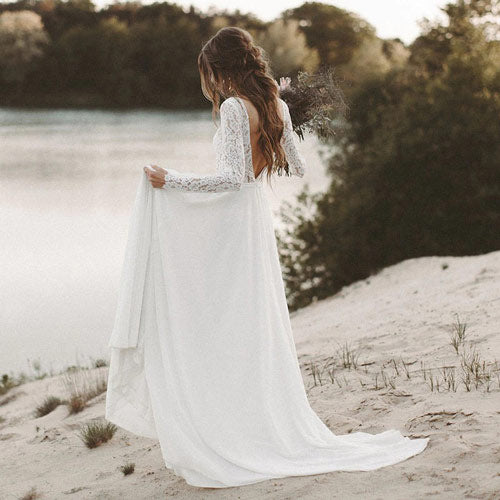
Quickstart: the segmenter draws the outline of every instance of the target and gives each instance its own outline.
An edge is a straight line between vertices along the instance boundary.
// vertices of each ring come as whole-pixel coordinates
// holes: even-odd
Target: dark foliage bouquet
[[[280,96],[288,105],[290,112],[293,128],[302,141],[304,137],[304,131],[308,130],[320,138],[328,139],[337,134],[335,123],[347,116],[349,108],[338,78],[331,66],[324,65],[319,68],[317,72],[312,74],[300,71],[294,81],[289,77],[281,77],[279,87]]]

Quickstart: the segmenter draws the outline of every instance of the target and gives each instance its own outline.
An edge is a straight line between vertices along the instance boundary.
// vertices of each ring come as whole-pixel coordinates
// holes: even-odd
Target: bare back
[[[261,134],[258,131],[260,118],[257,110],[251,101],[244,97],[240,97],[246,108],[250,123],[250,137],[252,153],[252,162],[254,170],[254,176],[257,177],[266,166],[266,161],[258,145],[258,141]],[[282,106],[278,105],[278,111],[281,118],[283,119],[283,113]]]

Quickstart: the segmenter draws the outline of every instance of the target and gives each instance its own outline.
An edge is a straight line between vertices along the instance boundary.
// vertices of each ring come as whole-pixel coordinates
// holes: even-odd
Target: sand
[[[430,437],[429,445],[422,453],[402,462],[373,471],[338,472],[273,480],[237,488],[205,489],[192,487],[164,466],[159,445],[156,441],[131,434],[119,428],[110,441],[92,449],[86,448],[77,434],[86,423],[103,420],[105,392],[92,399],[82,412],[69,416],[65,404],[43,417],[35,418],[32,411],[48,395],[68,397],[60,375],[22,384],[0,397],[0,469],[0,499],[18,499],[34,487],[41,498],[156,499],[174,497],[181,499],[412,499],[430,497],[455,500],[459,498],[500,499],[500,251],[484,255],[465,257],[427,257],[408,260],[382,270],[375,275],[344,288],[338,294],[292,313],[291,318],[299,359],[311,406],[335,434],[342,434],[358,430],[375,433],[394,427],[409,437]],[[476,377],[465,385],[461,359],[470,359],[474,352],[481,368]],[[458,319],[466,328],[466,336],[456,352],[450,340]],[[341,362],[343,346],[353,353],[356,367]],[[135,463],[135,472],[125,477],[119,468],[127,462]],[[105,374],[106,368],[93,369]]]

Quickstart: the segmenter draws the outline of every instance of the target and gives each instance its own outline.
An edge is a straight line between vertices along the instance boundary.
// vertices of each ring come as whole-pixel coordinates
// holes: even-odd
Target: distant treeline
[[[203,43],[222,26],[237,25],[249,30],[269,55],[274,76],[293,76],[300,70],[313,71],[320,65],[333,66],[342,81],[351,108],[344,127],[334,139],[327,168],[332,180],[323,193],[310,193],[306,186],[294,206],[284,205],[283,217],[289,230],[277,236],[289,304],[291,310],[336,293],[340,288],[401,260],[426,255],[472,255],[500,249],[500,2],[496,0],[458,0],[445,6],[446,23],[423,23],[421,35],[408,47],[399,40],[380,40],[366,21],[341,9],[313,2],[286,11],[270,24],[240,13],[187,11],[167,3],[148,5],[116,4],[98,11],[88,1],[71,2],[45,1],[1,4],[0,25],[0,105],[197,107],[208,104],[201,93],[196,58]]]
[[[202,12],[192,7],[184,11],[180,6],[166,2],[142,5],[138,2],[117,3],[98,10],[90,0],[21,0],[16,2],[0,4],[0,105],[132,107],[199,107],[207,102],[201,93],[197,57],[202,45],[223,26],[236,25],[248,30],[268,54],[275,78],[296,75],[299,70],[313,71],[321,64],[333,65],[344,80],[347,93],[367,77],[384,73],[404,62],[408,56],[408,50],[400,40],[382,40],[377,37],[374,27],[356,15],[332,6],[313,2],[285,11],[274,21],[266,23],[253,16],[223,11]]]

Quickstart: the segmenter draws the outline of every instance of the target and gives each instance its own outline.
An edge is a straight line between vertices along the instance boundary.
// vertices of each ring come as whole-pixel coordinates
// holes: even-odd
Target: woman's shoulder
[[[221,116],[224,114],[232,119],[242,120],[243,116],[243,111],[241,107],[243,104],[239,102],[235,96],[231,96],[227,98],[220,104],[219,109]]]
[[[235,96],[229,96],[224,100],[220,106],[219,106],[221,110],[224,108],[230,107],[235,108],[235,107],[240,105],[240,104]]]

